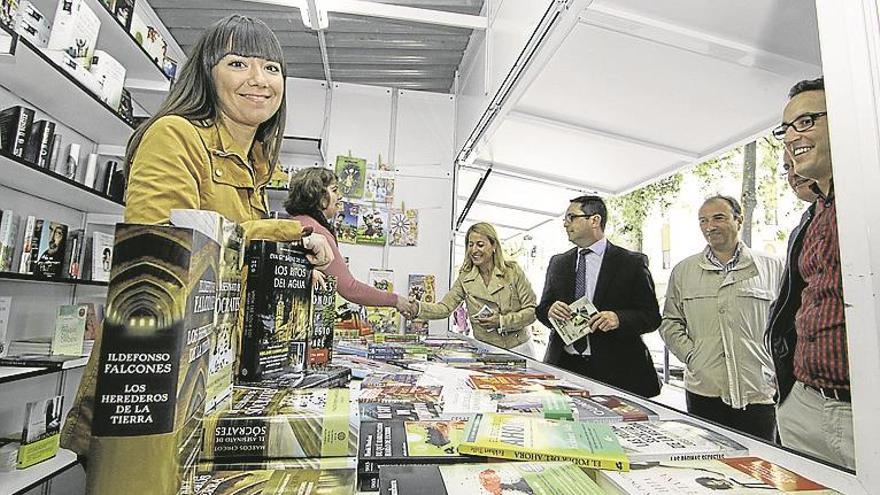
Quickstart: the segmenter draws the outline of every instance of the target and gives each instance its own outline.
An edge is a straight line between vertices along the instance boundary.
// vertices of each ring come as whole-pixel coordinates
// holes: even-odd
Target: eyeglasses
[[[574,214],[568,213],[564,215],[563,221],[569,223],[573,222],[576,218],[586,218],[591,217],[596,215],[598,214]]]
[[[772,133],[775,138],[779,140],[783,140],[785,136],[788,127],[792,127],[799,132],[804,132],[814,127],[817,119],[827,115],[827,112],[815,112],[811,113],[806,113],[797,117],[790,123],[783,122],[777,127],[773,129]]]

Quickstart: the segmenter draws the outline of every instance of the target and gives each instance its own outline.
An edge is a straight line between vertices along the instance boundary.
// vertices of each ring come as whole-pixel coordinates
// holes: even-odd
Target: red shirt
[[[796,315],[795,322],[797,337],[794,359],[794,374],[798,381],[817,387],[849,389],[849,372],[839,242],[836,215],[836,203],[833,196],[828,200],[819,199],[816,204],[814,217],[805,234],[802,251],[798,260],[800,272],[806,284],[801,294],[801,305]]]

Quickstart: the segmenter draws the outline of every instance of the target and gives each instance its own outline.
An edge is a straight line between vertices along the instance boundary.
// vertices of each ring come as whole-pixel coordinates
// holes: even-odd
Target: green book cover
[[[356,456],[358,427],[355,407],[349,400],[348,388],[279,390],[259,388],[234,387],[231,409],[218,412],[207,417],[204,422],[203,460],[262,460],[266,459]]]
[[[339,193],[346,198],[362,198],[364,194],[364,189],[366,177],[366,159],[339,155],[336,159],[335,170],[338,182]]]
[[[334,470],[292,469],[288,470],[227,471],[201,472],[195,476],[195,495],[354,495],[355,471],[340,469]]]
[[[629,470],[629,462],[609,425],[581,422],[559,421],[527,416],[493,413],[478,413],[473,416],[467,426],[464,438],[459,445],[459,451],[464,454],[476,455],[523,461],[570,461],[582,467],[615,470]]]

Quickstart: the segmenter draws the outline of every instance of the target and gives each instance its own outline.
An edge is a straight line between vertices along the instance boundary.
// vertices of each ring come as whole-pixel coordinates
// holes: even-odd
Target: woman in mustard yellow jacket
[[[130,223],[161,224],[168,223],[171,209],[202,209],[215,211],[242,225],[247,238],[287,241],[303,238],[305,246],[315,252],[310,257],[315,266],[326,266],[333,258],[322,236],[304,236],[299,221],[269,219],[265,189],[277,162],[286,119],[284,58],[278,39],[262,21],[233,14],[209,27],[197,42],[160,110],[135,131],[128,144],[126,156],[127,187],[124,220]],[[83,457],[88,453],[100,341],[99,335],[79,388],[75,402],[64,427],[61,444]]]
[[[437,319],[446,318],[464,301],[474,332],[475,338],[493,345],[529,356],[533,355],[529,325],[535,321],[536,296],[523,271],[516,262],[505,260],[495,229],[491,224],[481,222],[470,226],[466,235],[467,256],[463,263],[458,276],[449,291],[439,303],[419,302],[418,319]]]

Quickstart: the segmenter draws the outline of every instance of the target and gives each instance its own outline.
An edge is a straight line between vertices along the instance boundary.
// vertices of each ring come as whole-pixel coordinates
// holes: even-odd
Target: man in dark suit
[[[551,331],[545,362],[646,397],[654,397],[660,393],[660,384],[650,355],[641,338],[642,334],[655,331],[662,320],[646,256],[611,244],[604,236],[608,208],[599,196],[587,195],[572,199],[564,218],[564,225],[569,239],[577,247],[551,258],[540,303],[536,309],[537,318],[547,327],[552,328],[551,319],[566,321],[573,317],[569,304],[586,295],[600,312],[590,318],[591,333],[567,346],[555,331]]]

